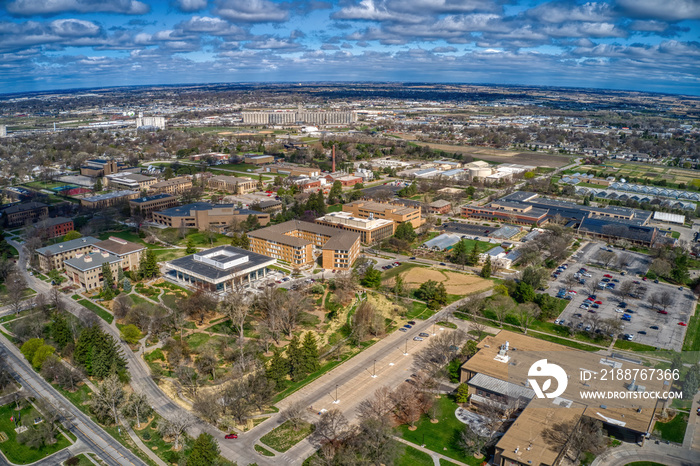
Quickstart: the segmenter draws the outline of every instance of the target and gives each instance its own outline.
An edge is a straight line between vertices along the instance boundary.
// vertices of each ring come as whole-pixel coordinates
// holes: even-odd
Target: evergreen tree
[[[68,343],[73,343],[73,336],[65,318],[62,314],[58,313],[54,316],[53,321],[50,325],[50,333],[51,337],[61,351]]]
[[[250,241],[246,233],[244,232],[243,232],[240,239],[240,247],[247,250],[250,248]]]
[[[144,279],[151,278],[158,276],[159,272],[157,257],[154,251],[150,249],[147,249],[145,257],[142,257],[139,267],[139,276]]]
[[[395,284],[393,290],[397,297],[398,296],[402,296],[405,292],[404,281],[403,277],[400,274],[395,277]]]
[[[319,358],[319,354],[316,337],[313,333],[309,331],[306,334],[303,341],[301,350],[304,362],[304,371],[306,375],[317,371],[320,367]]]
[[[103,295],[105,299],[109,300],[113,296],[114,280],[109,262],[102,265],[103,285]]]
[[[487,256],[486,261],[484,264],[480,273],[481,278],[490,278],[491,276],[492,270],[492,266],[490,256]]]
[[[93,189],[96,192],[102,191],[103,189],[102,182],[101,178],[97,178],[94,184]]]
[[[187,457],[186,462],[186,466],[211,466],[217,464],[217,460],[220,452],[217,441],[209,433],[201,433],[195,441],[190,453]]]
[[[187,242],[186,249],[186,254],[190,255],[196,253],[197,251],[194,245],[192,238],[189,238]]]
[[[334,181],[334,182],[329,192],[328,199],[328,204],[335,204],[341,201],[342,191],[342,183],[339,181]]]
[[[469,256],[467,263],[468,265],[473,266],[477,264],[478,262],[479,255],[478,246],[476,242]]]
[[[264,189],[263,175],[261,173],[258,178],[257,188],[260,192],[261,191]]]
[[[688,371],[682,384],[682,389],[684,396],[684,398],[692,400],[694,396],[697,392],[700,385],[700,367],[694,364]]]
[[[455,244],[453,248],[452,247],[451,260],[452,262],[463,266],[468,262],[469,258],[466,242],[463,240]]]
[[[117,284],[121,284],[123,281],[125,277],[124,270],[120,267],[118,267],[118,273],[117,280]]]
[[[232,235],[231,244],[231,246],[238,247],[240,247],[240,237],[237,232]]]
[[[129,278],[125,277],[122,282],[122,287],[125,293],[130,293],[132,288],[130,279]]]
[[[171,179],[174,175],[173,173],[173,169],[169,166],[164,170],[163,175],[164,179],[167,180]]]
[[[404,222],[397,226],[394,236],[399,239],[406,241],[411,242],[416,238],[416,234],[414,230],[413,225],[409,222]]]
[[[381,280],[382,272],[374,268],[371,264],[366,271],[361,281],[361,285],[370,288],[378,288],[381,284]]]
[[[289,363],[289,372],[293,381],[301,380],[305,375],[305,363],[298,335],[294,335],[286,350],[287,354],[287,359]]]
[[[121,354],[117,343],[112,336],[105,333],[97,326],[94,326],[83,329],[78,338],[73,355],[75,362],[84,367],[85,371],[87,375],[102,378],[119,373],[126,367],[126,362]]]
[[[275,382],[277,390],[282,389],[286,383],[286,378],[289,373],[289,367],[288,360],[284,357],[279,349],[275,349],[266,372],[267,378]]]

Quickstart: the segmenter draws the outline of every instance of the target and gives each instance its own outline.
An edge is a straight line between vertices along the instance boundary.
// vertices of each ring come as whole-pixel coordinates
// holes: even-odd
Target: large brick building
[[[116,191],[80,199],[81,206],[93,209],[101,209],[117,205],[139,197],[139,191],[124,190],[122,191]]]
[[[154,222],[165,226],[177,228],[183,225],[188,228],[196,228],[201,231],[211,228],[222,231],[227,229],[234,221],[241,222],[246,221],[250,215],[256,216],[259,224],[263,226],[269,224],[271,214],[247,209],[237,209],[234,204],[212,204],[204,202],[198,202],[177,207],[173,207],[162,211],[153,211],[152,216]]]
[[[151,184],[148,189],[150,193],[156,193],[154,194],[165,193],[174,195],[178,195],[192,188],[192,180],[190,176],[181,176],[161,181]]]
[[[93,159],[89,160],[86,160],[80,168],[80,174],[85,176],[94,177],[101,177],[117,173],[127,167],[124,163],[113,160],[99,159]]]
[[[284,261],[295,267],[299,267],[313,264],[315,260],[314,253],[314,247],[321,250],[322,262],[322,267],[326,269],[350,269],[357,258],[360,250],[360,233],[344,230],[323,225],[294,220],[279,224],[253,231],[248,234],[250,241],[250,249],[255,252]]]
[[[64,236],[69,232],[74,230],[74,223],[72,219],[64,217],[56,217],[54,218],[49,218],[41,219],[36,223],[34,224],[34,228],[37,230],[40,237],[48,239]]]
[[[99,249],[100,251],[112,254],[120,259],[120,267],[125,271],[134,270],[138,270],[142,256],[146,248],[142,245],[125,240],[121,238],[110,236],[107,240],[101,241],[94,244],[94,248]]]
[[[343,211],[352,213],[354,217],[367,218],[377,218],[391,220],[399,224],[406,222],[410,222],[414,228],[421,226],[425,221],[421,215],[421,206],[410,207],[388,203],[382,203],[373,201],[359,200],[348,204],[343,204]]]
[[[362,243],[369,244],[380,241],[393,235],[395,231],[396,223],[391,220],[375,218],[371,219],[354,217],[350,212],[332,212],[315,220],[317,223],[356,232],[360,234]]]
[[[104,176],[107,185],[112,189],[131,190],[141,191],[146,190],[157,181],[156,178],[135,173],[123,172]]]
[[[207,179],[207,186],[212,190],[221,191],[234,194],[244,194],[257,191],[257,181],[247,177],[239,177],[223,175],[217,175]]]
[[[9,206],[0,212],[2,215],[3,225],[8,228],[23,226],[29,221],[48,216],[48,205],[38,202],[27,202]]]
[[[35,251],[38,258],[39,267],[42,272],[46,273],[53,269],[62,270],[64,267],[64,261],[68,259],[73,258],[81,254],[86,254],[94,249],[94,244],[100,242],[96,238],[88,236],[40,248]]]
[[[148,219],[152,218],[152,213],[156,211],[162,211],[179,205],[178,197],[165,193],[129,200],[131,215],[139,214],[145,218]]]
[[[88,290],[101,289],[103,285],[103,264],[109,264],[112,275],[116,281],[116,279],[121,262],[120,258],[107,252],[102,251],[100,252],[92,252],[88,254],[81,254],[64,262],[65,273],[72,282]]]

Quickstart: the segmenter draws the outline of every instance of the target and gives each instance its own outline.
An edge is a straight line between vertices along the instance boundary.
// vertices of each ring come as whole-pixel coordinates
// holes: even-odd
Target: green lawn
[[[625,350],[643,352],[651,351],[655,351],[656,347],[625,340],[617,339],[614,345],[614,348]]]
[[[695,313],[690,319],[686,331],[686,333],[683,346],[681,350],[685,352],[696,351],[700,351],[700,306],[697,307]]]
[[[685,414],[679,413],[670,421],[666,423],[656,422],[654,429],[654,434],[660,436],[661,439],[682,444],[687,426],[688,422],[688,416]]]
[[[415,448],[400,443],[400,455],[396,458],[395,465],[398,466],[432,466],[434,463],[432,457],[428,454]]]
[[[147,244],[144,240],[140,238],[136,232],[128,231],[110,231],[108,232],[102,233],[99,237],[100,240],[106,240],[111,236],[126,240],[131,242],[136,243],[148,248],[157,248],[162,246],[155,244],[156,245]]]
[[[279,452],[285,452],[312,433],[314,429],[313,425],[305,422],[298,430],[294,430],[290,422],[286,420],[286,422],[277,427],[261,438],[260,441],[264,444]]]
[[[452,397],[444,395],[440,398],[435,400],[439,407],[439,412],[438,416],[439,422],[435,424],[431,423],[428,416],[423,415],[416,425],[417,429],[411,432],[406,425],[399,426],[396,433],[406,440],[417,445],[424,444],[426,448],[464,463],[476,466],[481,464],[482,460],[467,456],[455,445],[455,440],[459,432],[465,428],[464,424],[458,420],[454,413],[458,406]]]
[[[271,457],[276,455],[262,446],[256,444],[254,447],[255,451],[259,452],[260,453],[264,456]]]
[[[82,299],[77,302],[95,313],[100,317],[107,322],[111,324],[114,319],[114,316],[106,310],[99,306],[86,299]]]
[[[417,319],[426,320],[436,313],[434,310],[428,309],[425,303],[421,302],[411,301],[412,306],[406,315],[406,318],[410,320],[413,319]]]
[[[410,262],[405,262],[400,265],[382,273],[382,281],[388,280],[394,277],[415,267],[421,267],[420,265]]]
[[[448,460],[441,458],[440,457],[439,462],[440,466],[456,466],[456,463],[454,463]]]
[[[666,466],[660,463],[645,461],[641,461],[637,462],[628,463],[624,466]]]
[[[18,464],[27,464],[35,462],[67,447],[70,446],[70,442],[62,435],[58,434],[56,443],[37,449],[33,449],[20,444],[16,440],[17,436],[14,423],[9,418],[17,414],[14,403],[9,403],[11,404],[0,407],[0,432],[4,432],[9,437],[7,441],[0,443],[0,450],[11,463]],[[33,428],[33,419],[41,416],[31,405],[21,410],[21,423],[29,428]]]
[[[342,204],[337,204],[328,207],[327,210],[328,213],[334,212],[338,212],[342,211]]]

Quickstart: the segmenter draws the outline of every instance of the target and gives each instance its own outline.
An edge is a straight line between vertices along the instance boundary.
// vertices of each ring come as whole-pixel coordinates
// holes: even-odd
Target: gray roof
[[[56,217],[52,218],[49,218],[41,220],[35,225],[42,228],[47,228],[52,226],[59,225],[72,221],[72,219],[64,217]]]
[[[121,260],[118,256],[104,252],[86,254],[81,256],[65,260],[63,265],[68,265],[79,270],[84,271],[91,270],[100,267],[106,263],[110,263],[121,262]]]
[[[490,392],[508,396],[510,398],[525,398],[530,399],[534,398],[535,394],[533,390],[529,388],[503,380],[492,377],[482,373],[478,373],[468,381],[468,385],[486,390]]]
[[[233,204],[219,204],[215,205],[210,203],[204,202],[198,202],[175,207],[174,207],[158,212],[160,214],[170,216],[189,216],[191,211],[199,211],[210,210],[216,207],[221,208],[233,208],[236,206]]]
[[[87,246],[93,245],[101,241],[100,240],[90,236],[80,238],[56,244],[51,245],[37,249],[36,252],[41,255],[56,254],[81,248]]]
[[[174,268],[181,269],[188,272],[205,277],[213,281],[232,277],[244,270],[252,268],[259,268],[271,262],[277,262],[273,258],[232,246],[220,246],[215,248],[210,249],[170,261],[169,264]],[[213,255],[212,259],[223,263],[247,256],[249,261],[229,268],[220,268],[198,260],[195,260],[195,256],[203,256],[206,255]]]
[[[22,212],[41,208],[48,207],[46,204],[38,202],[33,201],[31,202],[21,203],[12,205],[2,211],[5,214],[9,214],[18,212]]]
[[[445,200],[437,200],[430,203],[429,206],[432,207],[438,208],[447,206],[452,204],[449,201]]]
[[[461,240],[461,236],[457,234],[444,233],[423,243],[423,246],[430,248],[435,248],[443,250],[452,246],[459,242]]]
[[[160,199],[169,198],[175,198],[175,196],[165,193],[161,193],[163,194],[158,194],[130,200],[130,202],[137,203],[142,203]]]
[[[122,190],[120,191],[116,191],[94,196],[90,197],[83,198],[82,200],[89,202],[96,202],[109,199],[127,196],[139,193],[137,191],[127,190]]]

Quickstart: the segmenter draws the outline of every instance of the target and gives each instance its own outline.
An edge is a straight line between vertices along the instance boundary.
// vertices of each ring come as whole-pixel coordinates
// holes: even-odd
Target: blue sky
[[[0,0],[0,92],[9,92],[128,85],[227,82],[362,81],[412,81],[542,85],[637,90],[700,95],[700,0],[537,1],[533,0],[287,0]]]

